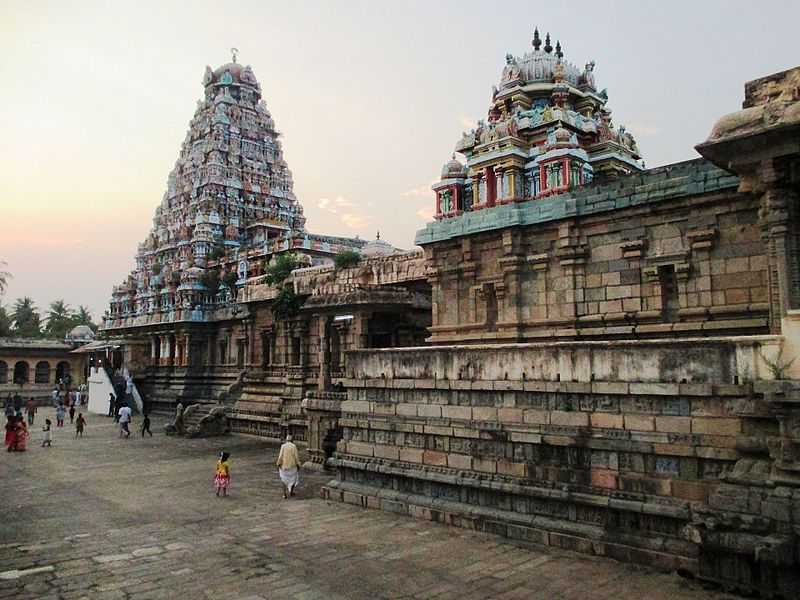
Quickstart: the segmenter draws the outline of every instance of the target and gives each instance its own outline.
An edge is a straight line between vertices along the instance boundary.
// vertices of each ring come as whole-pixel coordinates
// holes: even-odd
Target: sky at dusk
[[[534,3],[529,1],[313,2],[170,2],[16,2],[0,0],[0,255],[13,275],[3,304],[27,294],[43,309],[55,298],[89,306],[97,319],[104,311],[112,288],[130,272],[137,244],[146,237],[202,90],[204,66],[216,67],[230,60],[230,46],[239,48],[239,62],[251,65],[282,138],[284,152],[311,232],[374,238],[376,230],[393,245],[411,249],[415,232],[432,216],[433,196],[430,188],[463,132],[486,114],[493,84],[498,84],[507,51],[517,56],[529,50],[534,25],[561,41],[566,60],[580,66],[595,59],[597,88],[607,88],[615,125],[623,124],[635,136],[648,167],[697,157],[692,146],[704,140],[716,118],[740,108],[745,81],[800,64],[796,32],[800,3],[719,1]]]

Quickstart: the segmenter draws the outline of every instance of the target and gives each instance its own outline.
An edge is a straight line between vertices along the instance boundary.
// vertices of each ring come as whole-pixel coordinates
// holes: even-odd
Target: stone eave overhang
[[[723,169],[730,170],[732,166],[758,162],[762,156],[772,157],[785,155],[800,154],[800,122],[778,126],[761,128],[738,135],[727,136],[720,139],[704,142],[695,146],[698,153],[714,164]],[[741,152],[744,147],[746,152]]]
[[[550,95],[554,87],[558,85],[566,87],[569,94],[576,96],[582,99],[587,98],[592,98],[602,105],[606,104],[607,100],[589,89],[583,90],[576,87],[571,83],[567,81],[560,83],[537,81],[502,87],[499,91],[495,99],[495,104],[499,100],[504,100],[522,92],[523,93],[533,95]]]
[[[415,244],[421,246],[484,232],[512,227],[533,225],[656,203],[691,195],[697,195],[738,187],[739,178],[702,159],[669,165],[630,175],[609,183],[588,185],[565,193],[536,200],[531,200],[468,212],[456,217],[443,219],[428,224],[416,233]]]
[[[524,160],[528,159],[530,155],[529,152],[515,145],[477,154],[472,154],[465,165],[469,168],[473,168],[499,158],[510,157],[518,157]],[[514,139],[512,138],[503,138],[497,142]]]

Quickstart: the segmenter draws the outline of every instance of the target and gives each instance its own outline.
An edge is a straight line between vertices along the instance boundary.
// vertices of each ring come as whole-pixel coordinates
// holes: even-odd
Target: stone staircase
[[[184,409],[183,423],[186,437],[205,437],[219,435],[224,435],[230,432],[230,428],[227,416],[229,409],[216,403],[199,403],[190,405]]]

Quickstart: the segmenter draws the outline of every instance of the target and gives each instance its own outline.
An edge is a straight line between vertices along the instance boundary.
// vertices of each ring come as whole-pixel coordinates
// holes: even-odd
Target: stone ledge
[[[352,504],[366,508],[374,508],[499,535],[526,542],[531,542],[589,554],[612,557],[645,564],[664,571],[685,570],[697,574],[699,566],[694,545],[681,539],[668,537],[648,537],[622,533],[614,536],[615,542],[609,541],[608,531],[601,526],[582,522],[537,515],[525,515],[515,512],[412,494],[407,494],[381,488],[375,488],[352,482],[332,481],[320,491],[323,498]]]

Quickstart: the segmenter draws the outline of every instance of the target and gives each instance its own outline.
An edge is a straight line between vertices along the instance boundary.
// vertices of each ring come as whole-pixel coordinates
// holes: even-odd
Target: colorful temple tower
[[[533,50],[518,58],[508,53],[499,86],[494,88],[487,119],[479,122],[477,128],[465,133],[454,149],[466,157],[466,165],[454,157],[443,168],[441,180],[432,186],[436,194],[436,218],[441,219],[497,205],[545,197],[590,183],[595,179],[609,179],[643,169],[634,137],[622,127],[614,128],[605,90],[597,91],[594,76],[595,62],[586,63],[583,71],[565,60],[560,41],[553,48],[548,32],[543,45],[538,30],[534,30]]]
[[[306,264],[321,264],[343,248],[360,249],[366,242],[355,239],[311,235],[306,232],[302,207],[294,195],[292,176],[282,153],[280,135],[262,97],[261,87],[250,67],[238,63],[234,52],[233,61],[214,70],[207,66],[203,80],[204,96],[198,103],[175,166],[168,178],[167,189],[160,205],[155,212],[153,229],[138,249],[135,268],[122,285],[115,287],[106,326],[112,328],[153,321],[145,316],[164,312],[172,314],[167,320],[185,320],[181,312],[192,310],[191,320],[206,320],[197,313],[235,299],[237,286],[249,277],[260,273],[264,262],[279,252],[294,251],[302,255]]]

